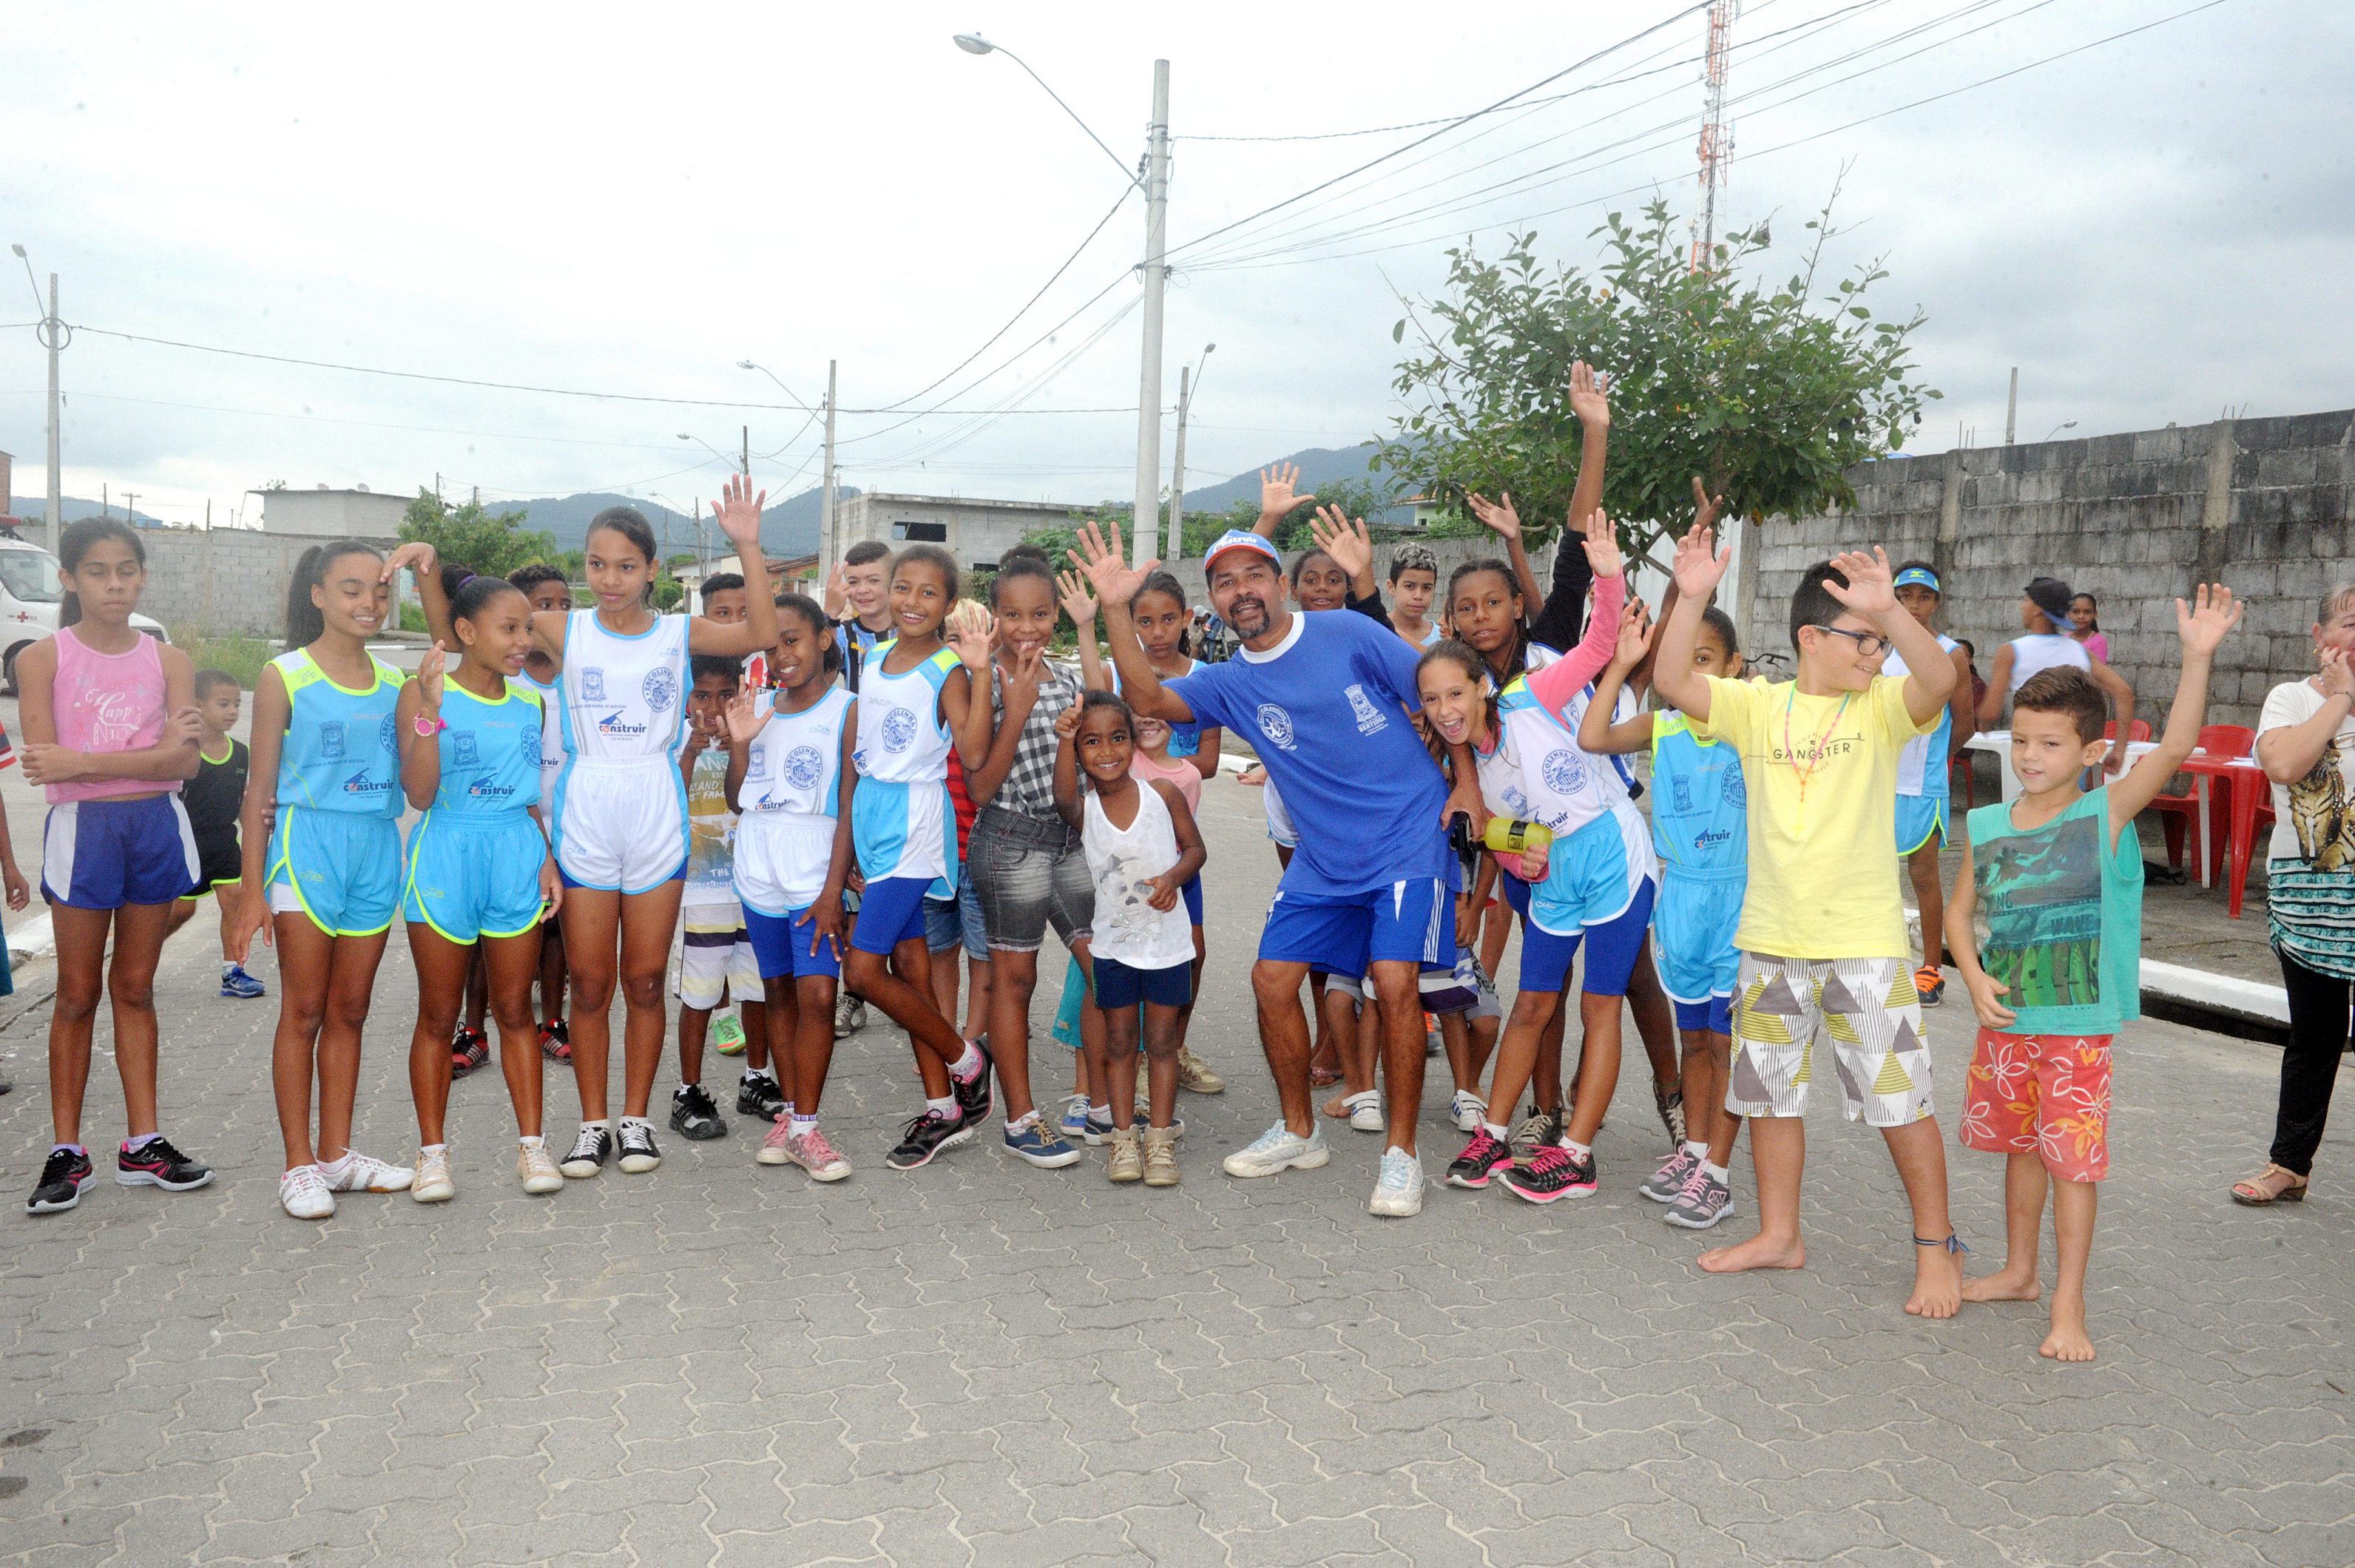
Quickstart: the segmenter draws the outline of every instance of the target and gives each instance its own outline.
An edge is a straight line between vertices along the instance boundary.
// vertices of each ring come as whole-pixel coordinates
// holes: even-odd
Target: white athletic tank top
[[[2084,645],[2062,634],[2034,634],[2014,638],[2009,645],[2014,654],[2009,690],[2014,691],[2030,677],[2051,667],[2071,667],[2089,671],[2092,660]]]
[[[1593,756],[1577,746],[1574,731],[1544,709],[1524,682],[1517,678],[1499,698],[1499,743],[1494,752],[1476,760],[1484,798],[1491,810],[1513,818],[1542,822],[1560,841],[1604,815],[1631,805],[1628,789],[1609,758]],[[1584,709],[1584,692],[1568,709],[1573,723]]]
[[[1191,963],[1193,953],[1190,918],[1181,898],[1167,911],[1156,911],[1148,901],[1147,880],[1170,869],[1179,858],[1173,823],[1165,802],[1150,784],[1139,783],[1136,816],[1126,829],[1114,828],[1092,788],[1086,793],[1082,842],[1097,894],[1091,939],[1093,955],[1142,970],[1160,970]]]
[[[556,778],[563,767],[565,753],[562,731],[562,677],[556,682],[542,685],[527,671],[516,678],[541,698],[541,726],[538,745],[539,802],[544,814],[553,811]]]
[[[897,641],[877,644],[862,667],[856,713],[857,733],[854,759],[860,779],[853,805],[854,842],[860,867],[868,881],[915,875],[932,880],[934,897],[948,897],[955,892],[959,861],[953,805],[946,790],[947,759],[953,741],[938,709],[941,688],[961,661],[945,646],[906,671],[887,675],[884,666]]]
[[[602,628],[593,608],[570,612],[561,676],[561,734],[566,755],[581,765],[676,764],[676,754],[683,741],[683,697],[687,687],[687,616],[658,615],[646,632],[626,636]]]
[[[763,907],[757,895],[776,887],[783,910],[805,908],[822,891],[830,866],[839,812],[842,732],[855,698],[847,690],[836,686],[808,710],[788,716],[772,710],[763,729],[748,748],[747,769],[737,796],[737,876],[740,894],[754,893],[753,908]],[[748,870],[761,887],[747,888]]]

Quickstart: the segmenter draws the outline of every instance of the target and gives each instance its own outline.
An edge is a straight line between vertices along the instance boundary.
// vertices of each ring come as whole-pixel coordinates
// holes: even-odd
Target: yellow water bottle
[[[1485,830],[1483,842],[1490,851],[1518,855],[1526,851],[1549,847],[1552,838],[1552,831],[1542,823],[1519,819],[1510,820],[1497,816],[1491,818]]]

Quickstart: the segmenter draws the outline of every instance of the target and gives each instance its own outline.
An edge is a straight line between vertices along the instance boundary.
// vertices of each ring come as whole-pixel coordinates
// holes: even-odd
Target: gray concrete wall
[[[2159,725],[2175,689],[2178,653],[2172,601],[2202,581],[2222,581],[2250,603],[2242,626],[2220,655],[2211,686],[2211,721],[2254,724],[2267,688],[2312,670],[2308,630],[2324,592],[2355,574],[2355,411],[2341,411],[2040,443],[1962,450],[1860,465],[1849,474],[1858,496],[1853,510],[1753,528],[1736,601],[1750,648],[1788,651],[1788,598],[1806,567],[1838,549],[1880,543],[1895,562],[1911,556],[1934,560],[1945,587],[1943,629],[1977,645],[1983,677],[2001,643],[2019,634],[2018,602],[2030,577],[2052,574],[2097,597],[2115,666],[2136,688],[2138,713]]]
[[[286,592],[301,554],[319,539],[226,528],[208,530],[142,530],[141,539],[147,550],[147,581],[139,609],[160,621],[176,638],[200,635],[278,636],[283,630]],[[371,541],[389,550],[396,541],[389,538]]]

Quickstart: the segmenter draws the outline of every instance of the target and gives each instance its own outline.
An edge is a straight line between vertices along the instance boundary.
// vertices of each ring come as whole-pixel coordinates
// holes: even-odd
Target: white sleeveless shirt
[[[823,890],[830,866],[839,815],[841,741],[854,697],[837,686],[808,709],[791,715],[771,709],[764,728],[748,747],[746,773],[733,805],[739,813],[735,866],[739,897],[751,907],[775,917],[808,906]]]
[[[1109,958],[1138,970],[1161,970],[1192,963],[1193,954],[1190,917],[1181,898],[1167,911],[1156,911],[1148,901],[1148,880],[1171,869],[1180,858],[1172,819],[1160,793],[1148,783],[1139,782],[1136,815],[1127,829],[1115,828],[1104,813],[1093,789],[1086,791],[1082,845],[1097,895],[1090,941],[1096,959]]]
[[[2010,691],[2015,691],[2030,677],[2051,667],[2068,667],[2089,671],[2093,659],[2082,643],[2061,634],[2030,634],[2014,639],[2008,645],[2014,656],[2010,677]]]
[[[657,615],[646,632],[632,635],[618,635],[600,625],[595,609],[570,612],[560,679],[563,745],[567,755],[581,765],[674,764],[683,738],[683,699],[687,687],[687,616]]]

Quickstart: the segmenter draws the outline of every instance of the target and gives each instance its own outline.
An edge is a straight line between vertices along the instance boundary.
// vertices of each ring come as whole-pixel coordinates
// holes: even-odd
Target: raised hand
[[[1646,607],[1640,599],[1631,598],[1623,605],[1611,667],[1624,673],[1638,665],[1650,647],[1650,629]]]
[[[1298,469],[1295,464],[1279,463],[1261,471],[1261,516],[1263,519],[1282,517],[1316,499],[1314,493],[1297,492]]]
[[[1713,530],[1697,522],[1678,539],[1670,571],[1680,596],[1702,602],[1714,591],[1722,577],[1730,557],[1730,547],[1722,550],[1716,549]]]
[[[1614,529],[1603,511],[1599,507],[1587,518],[1584,549],[1594,575],[1599,579],[1616,577],[1624,571],[1624,557],[1618,546]]]
[[[1893,590],[1893,574],[1884,549],[1876,545],[1870,553],[1857,550],[1843,551],[1834,557],[1829,565],[1847,581],[1847,586],[1828,579],[1824,583],[1825,591],[1849,610],[1877,622],[1899,611]]]
[[[1310,519],[1310,530],[1316,547],[1324,550],[1352,580],[1371,570],[1372,543],[1363,520],[1348,518],[1337,507],[1319,507]]]
[[[1054,726],[1055,732],[1060,740],[1069,741],[1075,736],[1082,717],[1082,704],[1074,703],[1068,707],[1057,717]]]
[[[1009,715],[1019,711],[1025,718],[1035,704],[1046,679],[1045,647],[1041,645],[1015,655],[1001,673],[1003,703]]]
[[[1611,383],[1609,375],[1597,375],[1582,359],[1572,366],[1569,397],[1572,411],[1582,427],[1592,430],[1607,430],[1610,421],[1610,411],[1607,393]]]
[[[386,559],[379,581],[386,583],[391,582],[397,571],[405,568],[413,571],[421,577],[435,574],[438,570],[438,556],[434,546],[426,541],[414,540],[401,543]]]
[[[1500,502],[1491,502],[1479,493],[1466,493],[1465,503],[1476,520],[1503,539],[1517,539],[1521,536],[1521,524],[1508,492],[1500,492]]]
[[[1132,568],[1124,563],[1119,526],[1115,521],[1101,527],[1092,519],[1083,521],[1078,531],[1077,548],[1066,553],[1090,582],[1101,605],[1127,605],[1159,563],[1157,560],[1144,561]]]
[[[443,645],[437,641],[421,660],[417,676],[421,698],[421,711],[429,719],[438,717],[443,693],[447,657]]]
[[[723,486],[723,497],[711,503],[719,528],[741,552],[757,559],[761,553],[761,517],[765,500],[765,489],[756,495],[748,475],[731,475]]]
[[[732,744],[748,745],[760,735],[767,721],[767,715],[761,711],[761,703],[752,691],[745,690],[729,702],[724,712],[726,732]]]
[[[1075,571],[1060,571],[1056,578],[1060,606],[1077,627],[1084,629],[1092,626],[1098,613],[1098,602],[1090,592],[1086,580]]]
[[[986,673],[996,628],[994,616],[985,608],[973,601],[960,601],[951,611],[946,622],[947,640],[969,673],[975,676]]]
[[[1712,497],[1709,496],[1700,477],[1696,475],[1691,480],[1696,504],[1695,522],[1700,526],[1711,528],[1722,512],[1725,497],[1721,495]]]
[[[823,590],[822,608],[830,620],[839,621],[847,608],[847,568],[838,561],[828,575]]]
[[[2189,608],[2181,598],[2175,601],[2179,639],[2186,654],[2211,655],[2239,621],[2245,606],[2235,601],[2228,586],[2199,584],[2196,589],[2194,604]]]

